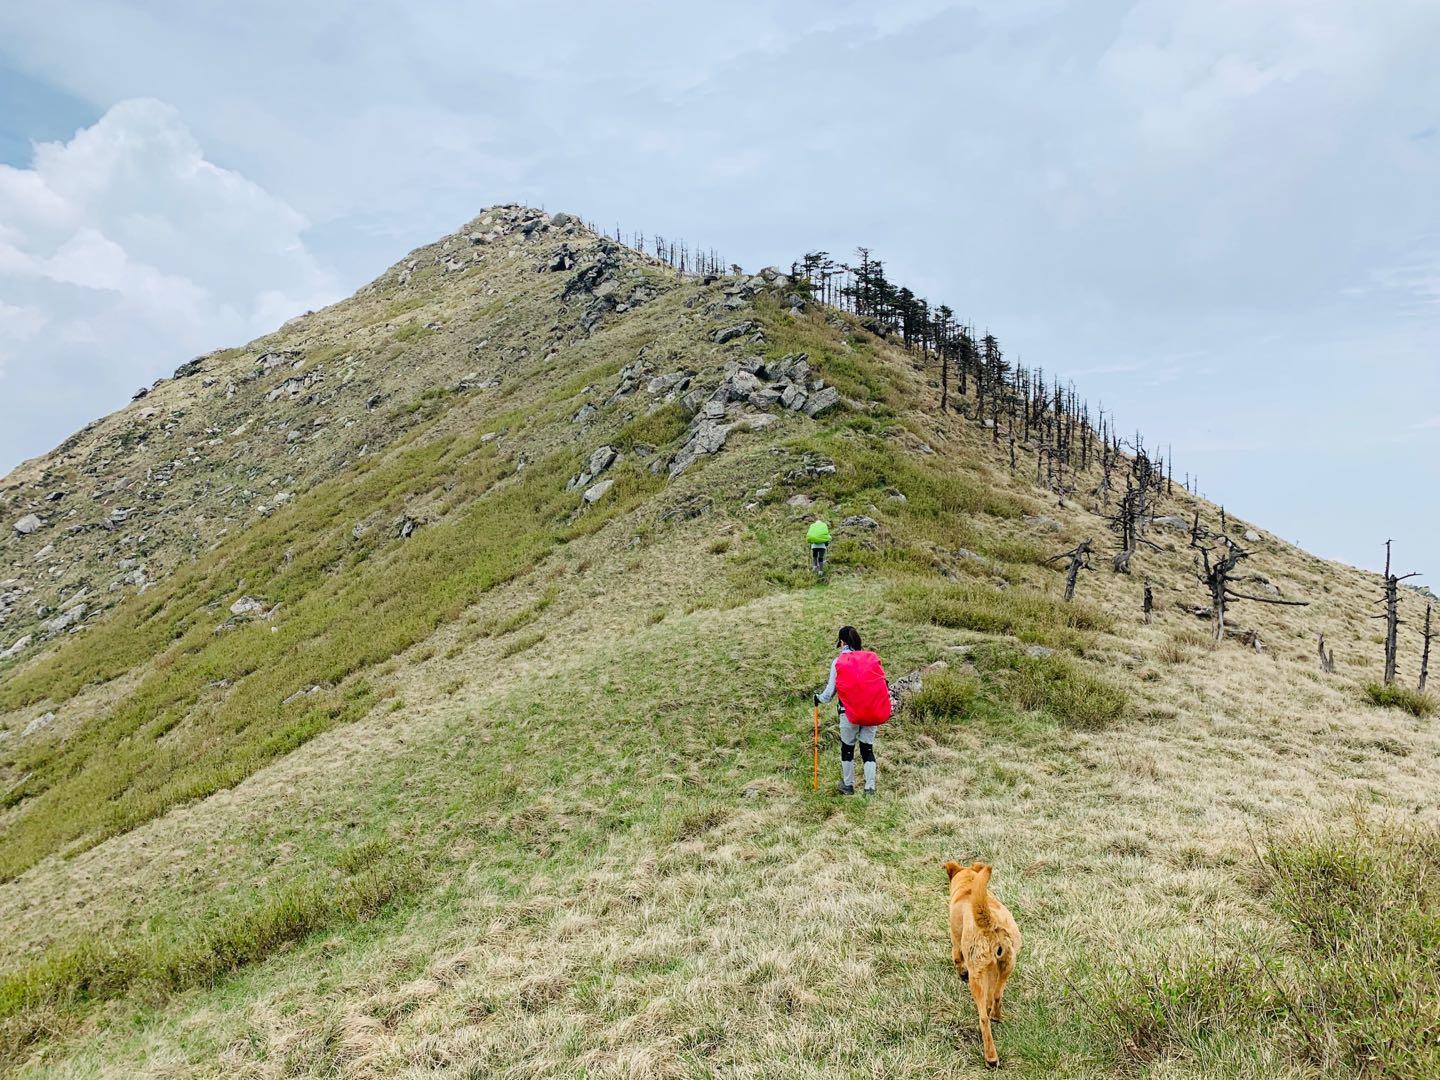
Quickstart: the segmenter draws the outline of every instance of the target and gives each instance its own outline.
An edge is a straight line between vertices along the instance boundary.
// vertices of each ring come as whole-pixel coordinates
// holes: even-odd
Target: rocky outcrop
[[[87,611],[87,607],[83,602],[71,606],[58,615],[41,624],[42,631],[52,635],[62,633],[75,626],[82,621]]]
[[[718,330],[712,335],[715,342],[719,344],[723,344],[747,334],[752,334],[760,329],[755,321],[745,321]]]
[[[608,469],[619,459],[619,452],[608,444],[596,449],[592,454],[585,469],[567,483],[567,489],[584,488]],[[587,501],[594,502],[586,491]]]

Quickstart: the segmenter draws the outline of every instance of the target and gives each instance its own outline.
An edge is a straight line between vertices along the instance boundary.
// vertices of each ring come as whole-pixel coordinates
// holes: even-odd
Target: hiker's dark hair
[[[837,639],[837,645],[847,645],[850,649],[858,651],[862,649],[862,644],[859,632],[852,626],[847,625],[840,628]]]

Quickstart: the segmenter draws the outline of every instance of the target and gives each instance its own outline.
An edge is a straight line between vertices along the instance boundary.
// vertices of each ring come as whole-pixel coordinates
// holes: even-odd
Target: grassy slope
[[[1058,578],[1035,561],[1098,528],[1085,510],[1048,509],[1064,526],[1053,536],[1019,519],[1043,503],[962,420],[911,412],[929,393],[906,359],[858,338],[848,345],[818,316],[792,326],[771,311],[771,351],[806,348],[830,380],[875,407],[816,426],[791,417],[771,436],[735,436],[730,447],[651,498],[638,471],[633,496],[576,531],[545,495],[528,504],[542,528],[566,529],[404,641],[394,658],[364,664],[369,712],[336,717],[242,783],[112,834],[84,818],[67,859],[13,854],[27,800],[9,812],[4,852],[21,873],[0,891],[13,977],[0,990],[10,1057],[48,1075],[166,1071],[203,1074],[690,1075],[712,1071],[778,1075],[949,1075],[980,1071],[972,1009],[947,960],[942,859],[987,857],[1027,936],[1000,1053],[1024,1074],[1319,1075],[1355,1064],[1354,1039],[1320,1037],[1264,995],[1220,1009],[1216,974],[1195,959],[1273,948],[1285,987],[1325,986],[1287,926],[1283,883],[1305,880],[1256,859],[1253,844],[1306,821],[1341,817],[1358,805],[1432,821],[1437,740],[1431,727],[1360,703],[1364,578],[1267,542],[1261,568],[1286,588],[1321,600],[1302,618],[1285,609],[1256,609],[1268,655],[1206,648],[1181,610],[1185,546],[1141,559],[1163,602],[1155,627],[1137,626],[1134,580],[1088,575],[1079,614],[1057,604]],[[821,678],[834,625],[860,624],[896,675],[971,642],[979,674],[933,683],[923,708],[897,718],[880,739],[883,798],[867,805],[809,794],[808,688]],[[837,543],[835,581],[815,587],[805,572],[795,491],[814,494],[831,518],[866,512],[882,521],[880,543],[862,535]],[[1340,648],[1343,677],[1320,678],[1309,661],[1310,630],[1320,625]],[[535,446],[569,413],[569,386],[536,398]],[[838,461],[832,477],[785,479],[817,451]],[[1006,640],[1060,647],[1056,658],[1019,657]],[[659,309],[632,333],[643,340],[678,313]],[[711,502],[697,519],[664,513],[697,497]],[[554,490],[567,472],[541,463],[533,475]],[[425,551],[391,544],[385,557],[404,562]],[[635,348],[614,340],[612,373]],[[603,421],[618,433],[628,415],[622,406]],[[953,554],[958,546],[985,554],[988,566]],[[297,499],[301,519],[325,494]]]

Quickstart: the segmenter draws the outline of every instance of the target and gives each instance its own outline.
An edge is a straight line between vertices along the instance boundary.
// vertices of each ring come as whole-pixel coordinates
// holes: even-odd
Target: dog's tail
[[[977,862],[970,867],[974,873],[972,881],[970,896],[972,915],[977,927],[981,929],[989,929],[992,924],[991,914],[988,904],[988,883],[992,874],[992,866]]]

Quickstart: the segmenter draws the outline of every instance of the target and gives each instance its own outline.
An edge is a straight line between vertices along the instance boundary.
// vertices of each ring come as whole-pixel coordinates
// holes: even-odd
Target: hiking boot
[[[876,796],[876,789],[873,787],[868,787],[863,790],[864,797],[868,798]]]
[[[848,785],[843,783],[837,784],[837,794],[844,796],[852,796],[856,793],[853,784]]]

